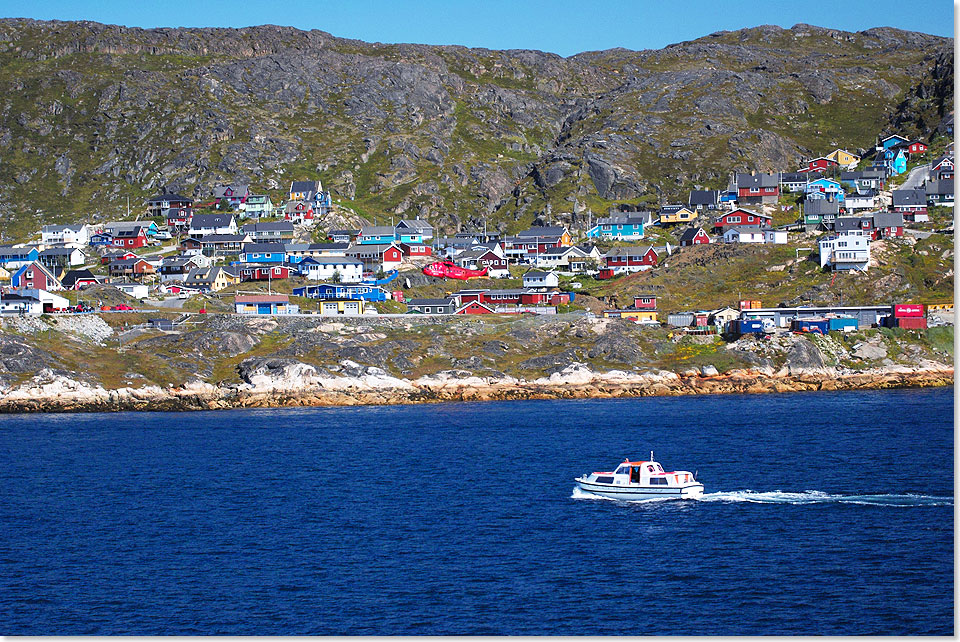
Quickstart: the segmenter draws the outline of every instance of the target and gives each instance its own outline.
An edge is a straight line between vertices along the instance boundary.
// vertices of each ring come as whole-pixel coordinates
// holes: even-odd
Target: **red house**
[[[47,268],[38,262],[34,262],[27,265],[23,266],[12,275],[11,280],[11,285],[15,288],[37,289],[49,291],[56,290],[62,290],[63,286],[57,277]]]
[[[825,157],[821,157],[808,161],[805,167],[799,169],[800,172],[823,171],[831,167],[837,167],[838,163],[834,160]]]
[[[772,217],[754,211],[738,208],[715,219],[714,222],[714,230],[719,233],[723,233],[728,227],[766,227],[771,225],[772,221]]]
[[[399,246],[402,252],[403,256],[413,257],[430,256],[432,255],[432,250],[431,246],[421,243],[412,243],[400,242]]]
[[[633,307],[636,309],[644,309],[657,310],[657,300],[655,295],[642,294],[644,295],[638,295],[634,297],[634,302]]]
[[[651,268],[656,266],[658,262],[658,254],[651,245],[645,249],[638,247],[619,247],[611,249],[604,257],[606,267],[614,269],[618,271],[628,271],[633,272]]]
[[[289,278],[289,268],[284,266],[247,265],[240,267],[239,272],[242,281],[258,281]]]
[[[132,229],[128,229],[118,230],[113,238],[113,247],[120,247],[125,249],[140,248],[147,245],[147,238],[145,228],[138,226]]]
[[[101,257],[101,264],[105,265],[117,260],[124,260],[138,257],[135,253],[127,251],[112,250]]]
[[[679,240],[681,246],[690,246],[698,244],[706,244],[710,243],[710,237],[702,228],[698,227],[696,228],[689,228],[682,234]]]
[[[454,314],[490,314],[495,311],[487,305],[476,301],[472,301],[461,306]]]
[[[907,151],[911,154],[921,154],[926,152],[928,148],[926,144],[920,141],[911,141],[907,146]]]
[[[171,208],[166,211],[166,216],[167,226],[172,229],[177,228],[188,228],[192,219],[193,211],[191,208],[180,207],[182,208]]]

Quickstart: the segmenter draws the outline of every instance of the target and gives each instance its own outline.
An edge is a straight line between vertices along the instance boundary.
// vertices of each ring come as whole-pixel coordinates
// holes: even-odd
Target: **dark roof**
[[[311,194],[314,194],[320,190],[320,181],[292,181],[290,189],[290,193],[299,192],[303,192]]]
[[[810,176],[810,172],[781,172],[779,175],[779,180],[781,183],[794,182],[806,182]]]
[[[837,218],[835,222],[835,229],[837,232],[853,230],[860,230],[864,229],[863,223],[866,221],[872,223],[872,219],[869,217],[859,217],[843,216]]]
[[[232,214],[196,214],[192,217],[191,226],[192,229],[196,229],[222,227],[228,227],[233,218]]]
[[[926,205],[926,193],[924,190],[912,189],[907,190],[893,190],[892,193],[893,206],[905,206]]]
[[[273,243],[268,242],[266,243],[247,243],[244,247],[244,253],[285,253],[285,244],[273,242]]]
[[[688,200],[689,206],[704,205],[713,205],[717,204],[719,197],[719,192],[716,190],[691,190]]]
[[[265,222],[245,224],[242,227],[243,232],[253,234],[257,232],[272,231],[278,231],[282,232],[286,231],[292,233],[294,230],[294,226],[292,222],[286,221],[278,221],[274,222]]]
[[[81,251],[75,248],[52,248],[41,251],[38,256],[67,256],[71,254],[76,251]]]
[[[79,270],[69,270],[61,281],[62,285],[69,288],[74,286],[78,280],[84,280],[91,279],[100,280],[88,269],[83,269]]]
[[[839,201],[829,201],[826,199],[812,199],[804,202],[804,213],[812,216],[817,215],[821,216],[830,214],[837,215],[839,212]]]
[[[739,173],[735,176],[738,189],[748,188],[777,187],[779,183],[778,175],[760,173],[756,174],[743,174]]]
[[[428,222],[418,219],[411,220],[409,219],[405,219],[396,224],[397,228],[413,229],[423,231],[429,230],[432,231],[433,227]]]
[[[417,306],[424,306],[428,305],[433,306],[443,306],[456,305],[456,300],[452,298],[435,299],[425,298],[420,299],[411,299],[407,301],[408,307]]]
[[[938,194],[939,195],[954,195],[954,187],[953,180],[936,180],[928,183],[925,191],[926,195]]]
[[[680,242],[685,241],[692,241],[696,237],[698,233],[702,231],[706,234],[706,232],[700,227],[692,227],[685,230],[681,235],[679,239]]]
[[[148,199],[147,203],[157,203],[167,201],[192,203],[193,200],[178,194],[167,192],[160,195]]]
[[[354,236],[359,234],[361,230],[351,229],[338,229],[329,231],[328,236],[341,235],[345,235]]]
[[[534,227],[517,233],[517,236],[524,237],[558,237],[563,235],[566,229],[562,226],[545,227]]]
[[[874,223],[874,227],[880,228],[893,227],[902,227],[904,224],[903,214],[900,212],[878,212],[873,215]]]
[[[211,234],[199,237],[191,237],[192,240],[201,244],[212,243],[218,243],[241,242],[248,237],[244,234]]]
[[[229,189],[232,191],[233,197],[242,197],[249,193],[249,186],[245,184],[230,184],[232,185],[219,186],[214,189],[214,198],[222,198],[225,196],[225,192]]]

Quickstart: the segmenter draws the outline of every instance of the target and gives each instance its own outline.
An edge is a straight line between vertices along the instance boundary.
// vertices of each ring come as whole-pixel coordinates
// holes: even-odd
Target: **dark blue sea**
[[[0,417],[0,634],[954,634],[953,390],[943,389],[618,400],[536,401],[380,407],[224,411],[220,412],[26,415]],[[666,469],[696,469],[707,490],[703,501],[619,502],[575,494],[573,479],[586,471],[609,470],[625,458],[647,458],[651,449]]]

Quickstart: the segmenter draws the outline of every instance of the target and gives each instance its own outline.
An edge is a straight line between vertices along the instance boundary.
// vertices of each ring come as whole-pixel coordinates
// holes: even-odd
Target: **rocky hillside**
[[[775,170],[839,146],[868,149],[879,131],[895,127],[929,137],[952,106],[952,40],[882,27],[854,34],[800,24],[788,30],[767,26],[712,35],[659,50],[590,52],[567,58],[536,51],[495,51],[454,46],[384,45],[337,38],[327,33],[272,26],[237,29],[136,29],[85,22],[46,22],[10,18],[0,21],[0,209],[6,239],[20,237],[42,223],[116,216],[164,187],[203,199],[221,182],[248,182],[278,198],[291,179],[321,178],[342,204],[373,220],[420,214],[447,231],[477,225],[514,229],[540,219],[578,223],[590,212],[602,215],[610,206],[677,197],[693,186],[720,187],[731,170]]]

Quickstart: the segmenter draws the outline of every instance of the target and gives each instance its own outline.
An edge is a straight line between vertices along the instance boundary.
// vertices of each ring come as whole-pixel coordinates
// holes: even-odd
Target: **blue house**
[[[909,139],[899,135],[892,135],[883,139],[880,144],[883,150],[887,151],[896,146],[909,143]]]
[[[644,238],[644,224],[649,220],[647,215],[635,212],[631,212],[598,219],[597,223],[585,233],[591,238],[596,238],[622,240],[635,240]]]
[[[804,189],[807,199],[825,199],[831,201],[843,202],[845,197],[845,192],[840,182],[826,178],[820,178],[807,184]]]
[[[271,264],[280,264],[285,262],[286,254],[284,244],[280,243],[249,243],[244,245],[243,249],[240,254],[240,261],[248,263]]]
[[[8,269],[13,269],[28,265],[39,259],[39,250],[35,247],[26,247],[0,246],[0,265]]]
[[[903,173],[906,171],[907,163],[907,159],[906,154],[903,149],[899,149],[893,159],[890,166],[895,176]]]
[[[293,295],[319,299],[356,300],[372,301],[376,302],[387,300],[387,292],[379,286],[360,284],[318,284],[293,289]]]

